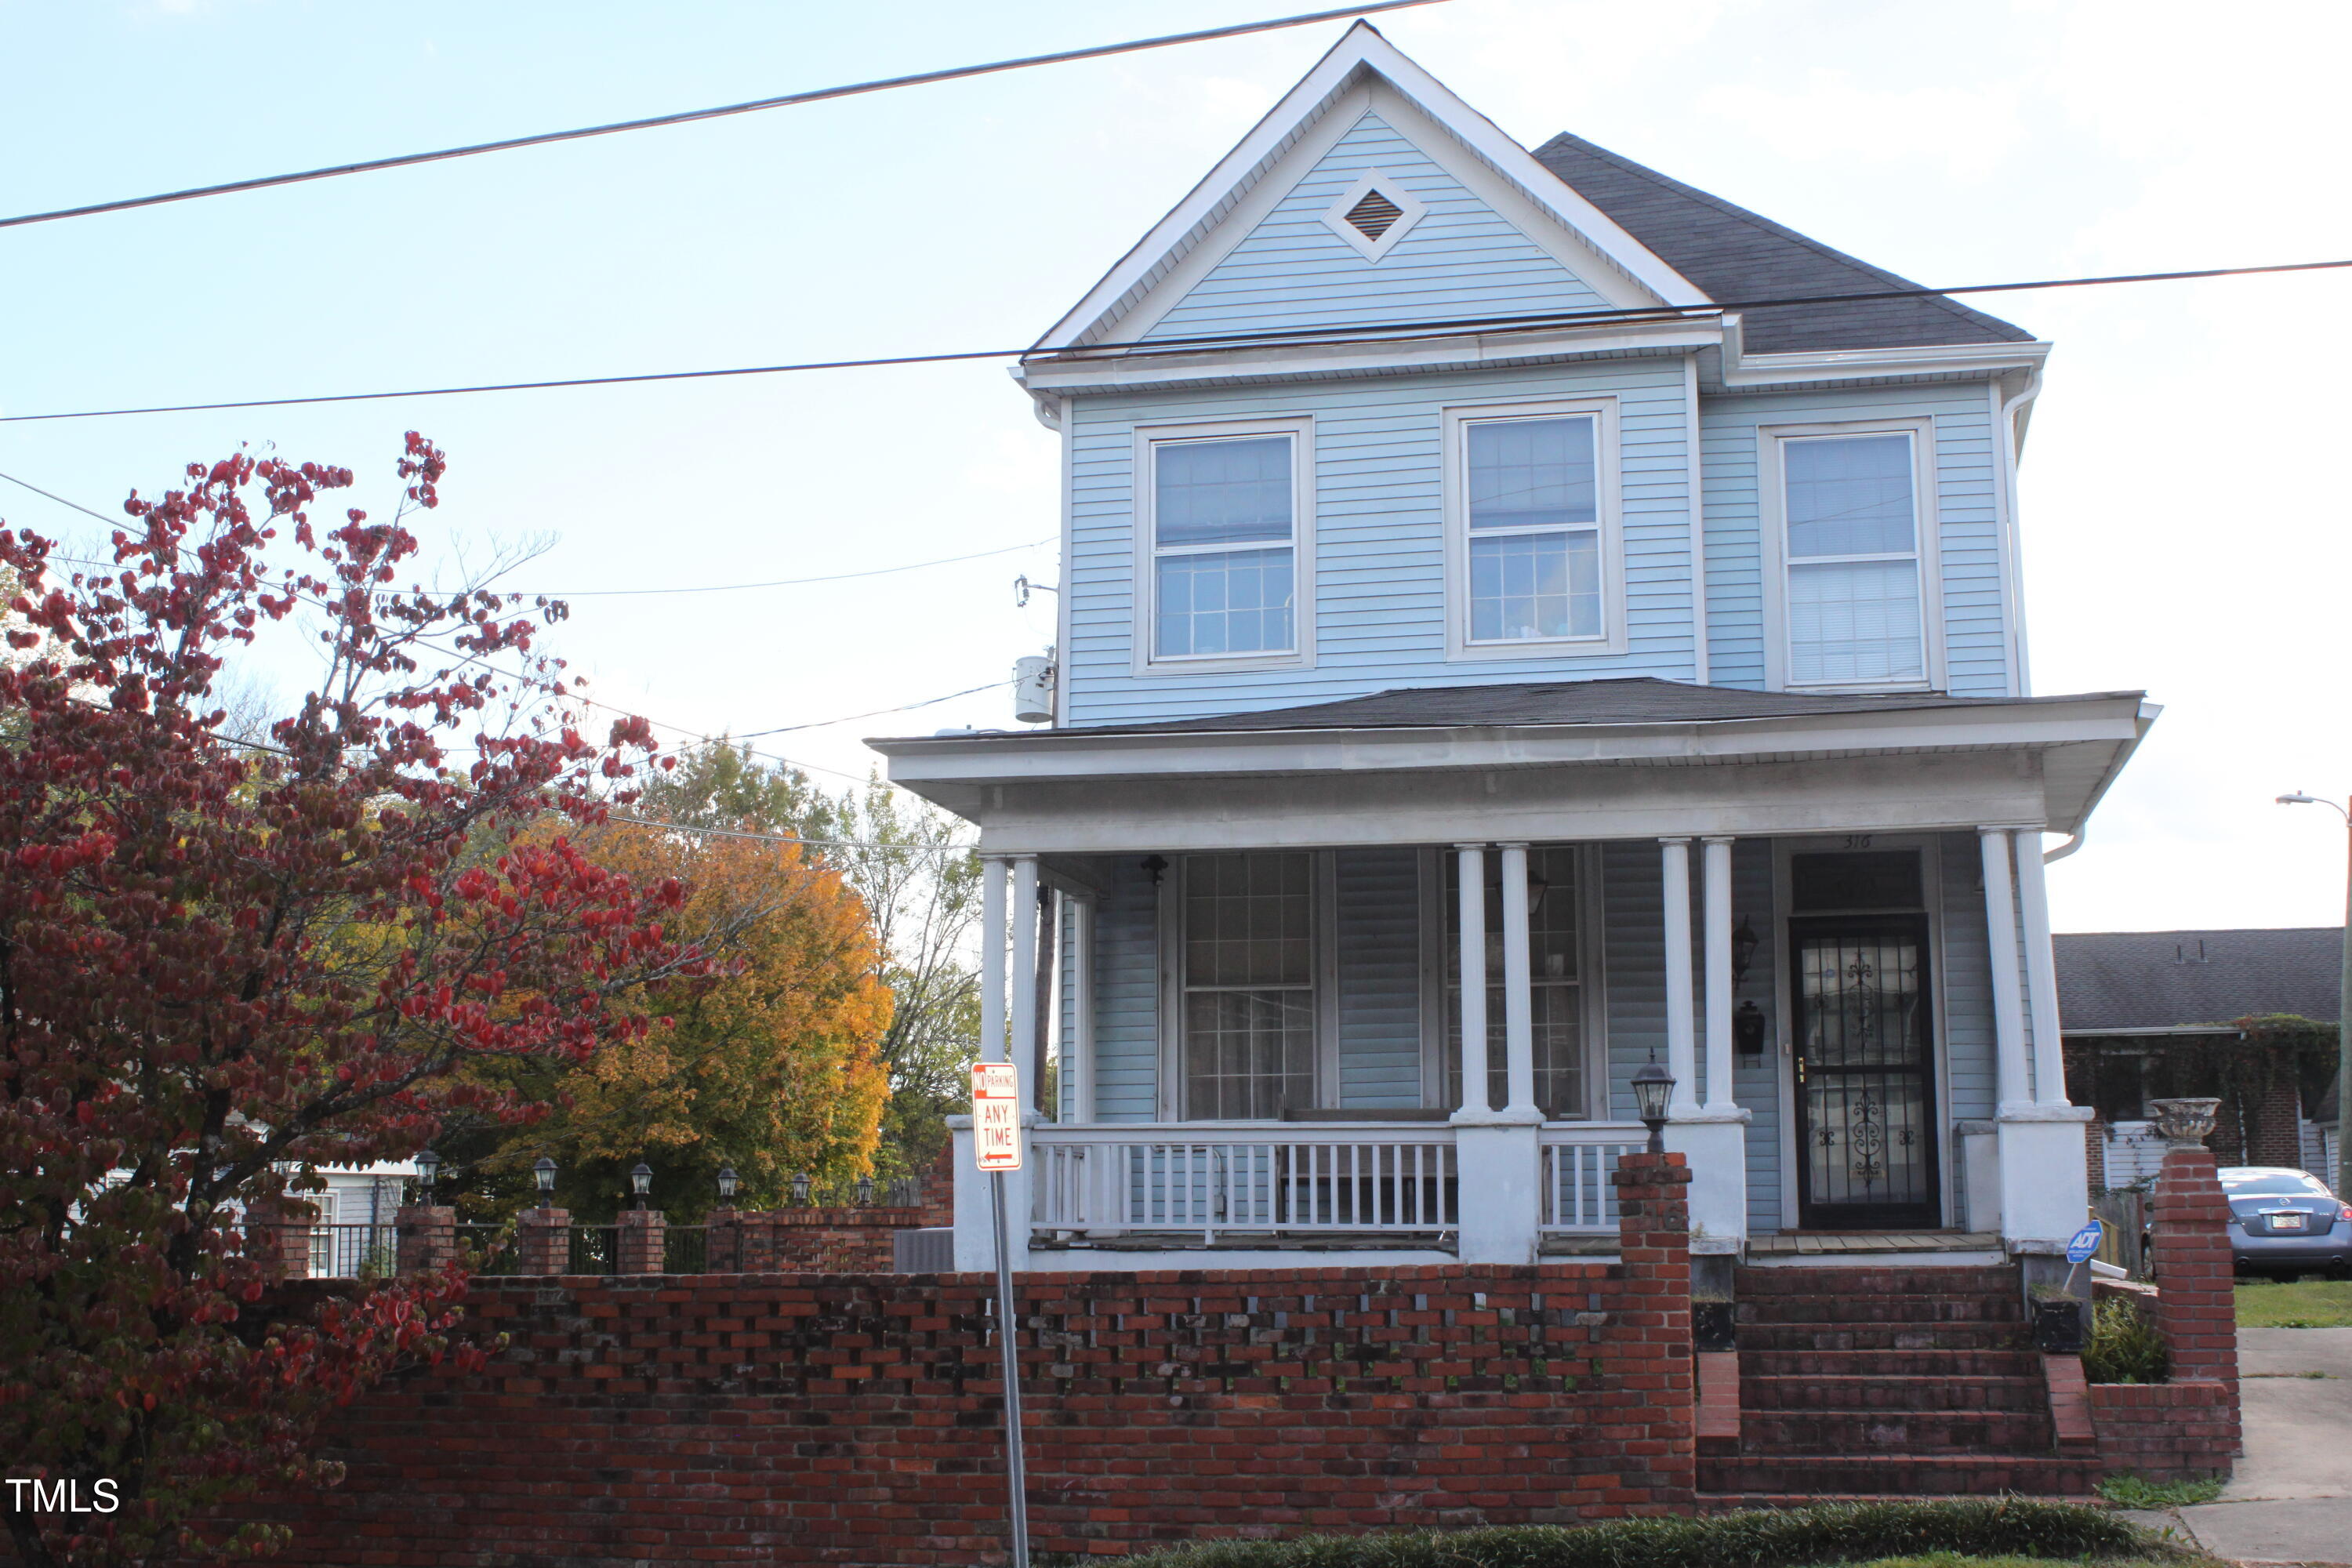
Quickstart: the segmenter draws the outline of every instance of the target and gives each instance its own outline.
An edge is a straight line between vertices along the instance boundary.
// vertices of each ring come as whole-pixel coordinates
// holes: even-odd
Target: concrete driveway
[[[2244,1455],[2220,1501],[2177,1510],[2181,1524],[2206,1551],[2237,1562],[2352,1564],[2352,1329],[2242,1329],[2239,1334]]]

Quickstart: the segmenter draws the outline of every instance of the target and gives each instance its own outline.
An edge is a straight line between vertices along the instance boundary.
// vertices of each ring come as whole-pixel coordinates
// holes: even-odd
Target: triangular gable
[[[1399,51],[1368,23],[1359,22],[1233,151],[1038,343],[1044,348],[1170,335],[1153,331],[1176,301],[1189,296],[1371,111],[1432,163],[1509,221],[1605,304],[1706,304],[1706,295]]]

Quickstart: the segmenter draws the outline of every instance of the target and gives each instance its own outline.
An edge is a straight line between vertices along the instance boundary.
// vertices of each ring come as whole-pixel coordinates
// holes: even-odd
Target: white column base
[[[2003,1244],[2012,1253],[2063,1253],[2066,1243],[2085,1223],[2088,1214],[2087,1165],[2084,1126],[2094,1115],[2090,1107],[2004,1106],[1997,1121],[2000,1227]]]
[[[1463,1263],[1529,1264],[1536,1260],[1540,1215],[1539,1119],[1517,1119],[1503,1111],[1453,1119],[1461,1224],[1457,1237],[1458,1258]]]
[[[1955,1124],[1954,1142],[1959,1163],[1962,1207],[1958,1218],[1962,1230],[1979,1234],[1998,1234],[2001,1228],[2001,1193],[1998,1124],[1990,1121],[1966,1120]]]
[[[1751,1115],[1746,1108],[1728,1110],[1701,1110],[1670,1121],[1662,1134],[1668,1152],[1684,1153],[1693,1174],[1687,1192],[1691,1250],[1694,1255],[1737,1254],[1744,1248],[1748,1234],[1745,1135]]]

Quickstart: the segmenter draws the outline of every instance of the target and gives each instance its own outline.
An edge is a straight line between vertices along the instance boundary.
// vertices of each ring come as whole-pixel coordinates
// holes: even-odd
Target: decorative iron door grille
[[[1800,1144],[1800,1225],[1806,1228],[1928,1228],[1939,1224],[1933,1075],[1932,1010],[1926,918],[1907,915],[1797,918],[1790,921],[1796,997],[1795,1066]]]

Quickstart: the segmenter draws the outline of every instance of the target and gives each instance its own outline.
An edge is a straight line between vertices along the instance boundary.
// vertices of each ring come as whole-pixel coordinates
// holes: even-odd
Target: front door
[[[1934,1131],[1933,1048],[1927,923],[1924,913],[1792,917],[1789,930],[1794,965],[1796,1101],[1798,1110],[1800,1226],[1804,1228],[1925,1229],[1937,1225],[1939,1205]]]

